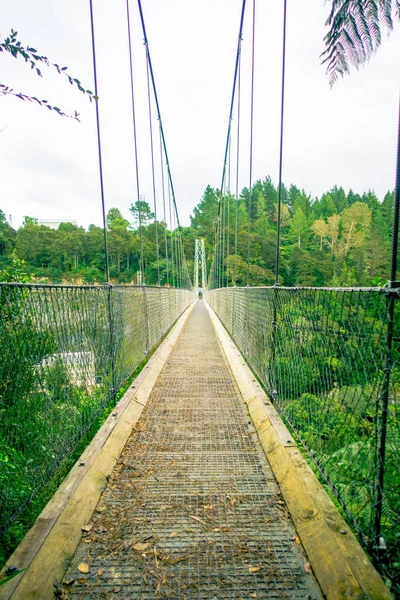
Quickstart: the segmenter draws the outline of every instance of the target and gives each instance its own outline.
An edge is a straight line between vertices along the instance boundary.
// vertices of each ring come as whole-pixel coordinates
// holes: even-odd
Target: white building
[[[70,223],[75,226],[77,226],[77,222],[76,221],[72,219],[68,220],[67,219],[61,220],[52,220],[54,219],[41,220],[39,219],[37,224],[42,225],[48,227],[52,229],[58,229],[59,225],[62,223]]]

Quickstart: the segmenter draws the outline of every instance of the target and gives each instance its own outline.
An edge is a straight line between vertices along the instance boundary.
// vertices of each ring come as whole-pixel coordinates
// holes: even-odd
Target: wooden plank
[[[107,477],[111,472],[131,432],[132,426],[137,422],[155,383],[182,329],[194,306],[193,303],[180,318],[170,333],[135,380],[72,469],[66,479],[42,512],[29,532],[10,558],[0,573],[0,580],[4,578],[7,565],[13,565],[25,571],[0,587],[0,600],[6,600],[13,598],[53,598],[53,583],[60,581],[81,537],[81,528],[90,518],[104,488]]]
[[[255,381],[253,375],[212,309],[208,307],[214,325],[244,400],[247,406],[267,458],[276,477],[302,543],[320,587],[328,600],[337,600],[345,598],[367,598],[371,600],[390,600],[392,596],[355,537],[341,516],[311,469],[294,443],[290,434],[263,390]]]

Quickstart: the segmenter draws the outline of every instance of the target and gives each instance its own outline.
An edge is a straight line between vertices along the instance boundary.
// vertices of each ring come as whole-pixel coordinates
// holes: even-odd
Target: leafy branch
[[[15,58],[22,57],[36,73],[40,77],[42,77],[42,72],[40,67],[43,65],[54,68],[60,75],[64,75],[72,86],[76,86],[78,90],[89,97],[90,102],[99,100],[98,98],[91,90],[85,89],[77,78],[73,78],[68,72],[68,67],[61,67],[56,63],[51,62],[47,57],[39,54],[35,48],[28,46],[24,47],[18,39],[18,32],[11,30],[10,34],[5,40],[0,42],[0,52],[8,52]],[[45,100],[19,92],[0,82],[0,95],[12,95],[24,101],[35,102],[62,116],[75,119],[79,121],[79,115],[75,110],[73,116],[64,112],[58,107],[54,106]]]

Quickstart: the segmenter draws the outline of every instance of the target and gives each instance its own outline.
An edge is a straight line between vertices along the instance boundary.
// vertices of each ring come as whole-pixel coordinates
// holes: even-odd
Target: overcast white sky
[[[316,197],[336,184],[361,193],[373,188],[381,200],[388,189],[394,188],[400,68],[400,29],[399,25],[368,66],[338,82],[331,90],[319,57],[323,49],[324,24],[330,4],[320,0],[288,0],[287,82],[283,177],[286,184],[294,183]],[[181,223],[189,225],[189,216],[208,184],[216,188],[220,185],[240,13],[242,0],[142,0]],[[101,216],[94,106],[60,76],[45,67],[41,80],[22,62],[2,53],[0,57],[0,81],[19,91],[45,99],[67,112],[76,109],[81,115],[81,124],[11,97],[0,97],[0,208],[13,219],[14,228],[20,226],[24,215],[45,219],[73,219],[86,228],[90,223],[101,225]],[[136,201],[125,0],[94,0],[106,208],[117,207],[129,218],[129,204]],[[4,38],[12,27],[18,31],[20,40],[65,67],[89,89],[93,88],[89,1],[13,0],[0,6],[0,34]],[[270,175],[276,183],[278,167],[282,0],[257,0],[254,179]],[[139,130],[140,193],[151,203],[152,193],[146,100],[145,55],[136,2],[131,0],[132,35]],[[248,138],[251,4],[249,0],[243,39],[243,86],[240,188],[248,184]],[[159,213],[161,209],[161,196],[158,190]]]

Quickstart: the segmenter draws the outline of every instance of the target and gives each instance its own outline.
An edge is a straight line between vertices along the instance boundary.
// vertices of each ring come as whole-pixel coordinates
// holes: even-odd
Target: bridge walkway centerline
[[[125,598],[148,600],[155,598],[184,599],[288,598],[317,600],[322,597],[278,486],[249,417],[242,397],[203,301],[198,301],[186,323],[152,391],[147,404],[120,456],[91,520],[84,529],[83,536],[63,582],[63,596],[74,599]]]

